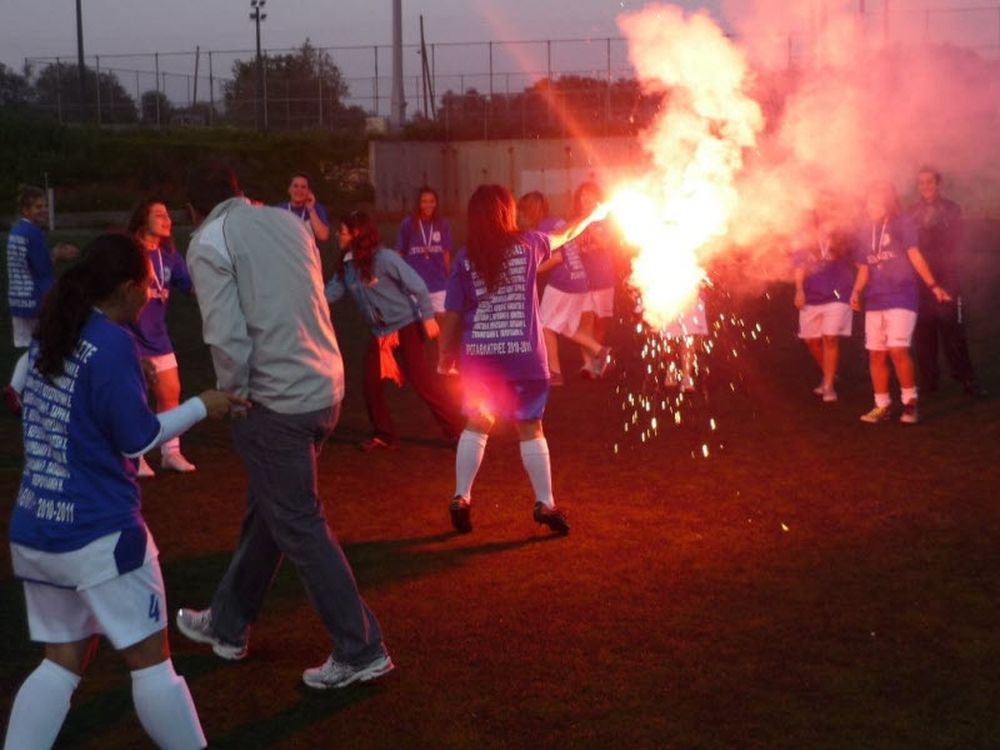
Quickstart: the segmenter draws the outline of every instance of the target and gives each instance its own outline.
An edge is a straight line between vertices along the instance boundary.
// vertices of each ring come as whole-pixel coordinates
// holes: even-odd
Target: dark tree
[[[96,121],[100,101],[100,123],[135,123],[138,118],[135,101],[129,95],[115,75],[105,72],[98,74],[89,67],[84,67],[84,93],[85,101],[81,103],[77,64],[51,63],[40,72],[34,84],[36,104],[46,111],[59,115],[62,121],[74,122],[87,121]]]
[[[268,127],[275,129],[296,129],[314,127],[341,127],[345,120],[352,126],[358,125],[358,114],[345,107],[343,100],[348,93],[348,88],[339,69],[333,62],[328,53],[318,49],[307,39],[295,53],[266,56],[264,63]],[[252,125],[255,121],[257,98],[257,61],[235,61],[232,69],[233,79],[224,85],[226,115],[235,124]]]
[[[143,93],[140,100],[141,116],[141,123],[148,125],[161,125],[166,126],[170,124],[174,109],[170,101],[162,91],[149,90]]]
[[[29,103],[31,96],[31,89],[25,77],[10,69],[0,62],[0,107],[21,107]]]

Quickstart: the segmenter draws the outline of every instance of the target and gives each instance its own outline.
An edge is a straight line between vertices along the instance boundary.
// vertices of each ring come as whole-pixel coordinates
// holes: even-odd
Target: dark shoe
[[[14,387],[8,384],[4,389],[3,394],[4,401],[7,408],[13,415],[19,418],[21,417],[23,408],[20,395]]]
[[[471,505],[469,500],[459,496],[455,496],[451,502],[449,509],[451,522],[455,530],[461,533],[468,533],[472,531],[471,516]]]
[[[593,368],[586,366],[581,368],[579,373],[581,378],[585,380],[590,380],[594,378]]]
[[[397,444],[388,442],[378,437],[373,437],[358,444],[359,449],[364,452],[369,452],[375,450],[392,450],[396,448]]]
[[[564,514],[557,508],[548,508],[541,503],[536,503],[534,509],[533,518],[536,522],[547,526],[554,532],[561,535],[568,535],[570,528]]]
[[[900,422],[907,424],[916,424],[919,422],[918,407],[918,403],[916,399],[913,399],[904,405],[902,413],[900,417]]]

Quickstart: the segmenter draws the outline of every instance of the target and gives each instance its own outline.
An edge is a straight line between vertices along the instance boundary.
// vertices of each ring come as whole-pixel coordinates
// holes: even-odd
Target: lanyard
[[[421,219],[418,219],[418,226],[423,244],[424,253],[429,255],[430,251],[431,241],[433,237],[434,224],[431,220],[429,228],[429,232],[425,233],[423,223]]]
[[[884,238],[888,219],[883,219],[882,226],[878,236],[877,246],[876,241],[875,225],[873,223],[872,234],[872,252],[875,253],[880,252]]]
[[[155,256],[157,260],[157,265],[159,266],[158,273],[156,273],[156,269],[154,264],[154,285],[158,291],[162,291],[165,285],[164,278],[164,267],[162,255],[162,252],[158,247],[155,251]]]

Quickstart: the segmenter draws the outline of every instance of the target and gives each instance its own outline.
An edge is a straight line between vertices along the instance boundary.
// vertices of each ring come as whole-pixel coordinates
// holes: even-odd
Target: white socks
[[[133,700],[138,718],[148,734],[158,746],[167,750],[192,750],[206,747],[206,740],[192,699],[185,680],[174,672],[172,660],[168,659],[151,667],[131,672]]]
[[[918,397],[918,390],[916,386],[909,388],[901,388],[901,400],[904,405],[916,400]]]
[[[5,750],[33,750],[37,748],[52,748],[69,710],[71,697],[81,678],[46,658],[28,677],[19,689],[12,708],[4,746]]]
[[[459,439],[456,451],[456,483],[455,496],[459,496],[467,500],[471,500],[471,488],[482,462],[489,435],[465,429]]]
[[[180,441],[179,437],[174,437],[165,441],[160,445],[161,455],[168,454],[175,454],[180,452]]]
[[[12,374],[10,384],[18,394],[22,394],[25,388],[28,374],[29,364],[28,352],[26,350],[19,358],[16,363]]]
[[[874,396],[875,406],[879,408],[886,408],[892,405],[891,397],[889,393],[875,393]]]
[[[535,494],[536,502],[541,503],[548,508],[553,508],[555,504],[552,489],[549,449],[545,437],[520,442],[520,451],[522,462],[529,476],[530,481]]]

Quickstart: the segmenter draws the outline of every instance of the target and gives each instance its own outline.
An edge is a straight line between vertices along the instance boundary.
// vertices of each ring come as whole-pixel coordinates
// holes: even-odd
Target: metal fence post
[[[378,47],[376,44],[373,48],[374,54],[374,77],[373,81],[374,91],[374,101],[373,114],[378,116],[380,111],[379,98],[379,79],[378,56]]]
[[[62,97],[61,94],[61,61],[57,56],[56,61],[56,102],[58,122],[63,125]]]
[[[214,92],[213,54],[211,50],[208,53],[209,79],[209,100],[210,104],[208,120],[209,120],[209,126],[214,124],[215,105]]]
[[[100,66],[100,57],[98,54],[95,58],[96,90],[97,120],[98,127],[102,125],[101,89]]]
[[[155,91],[155,122],[158,129],[161,125],[160,86],[159,58],[159,54],[157,51],[154,55]]]

